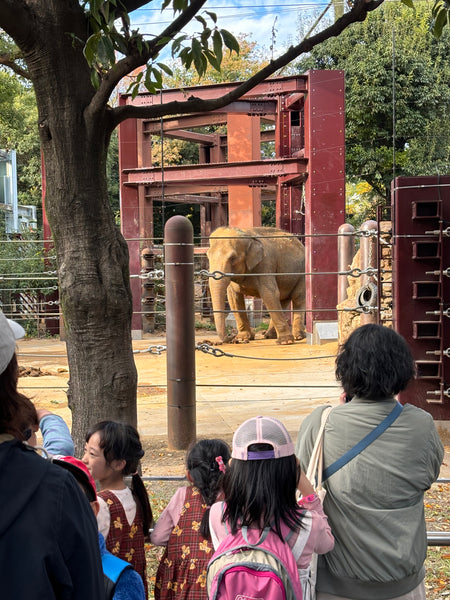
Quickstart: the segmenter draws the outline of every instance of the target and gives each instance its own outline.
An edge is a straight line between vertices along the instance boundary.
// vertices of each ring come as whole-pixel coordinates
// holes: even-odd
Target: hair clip
[[[217,456],[215,459],[219,467],[219,470],[224,473],[225,473],[226,469],[223,461],[222,456]]]

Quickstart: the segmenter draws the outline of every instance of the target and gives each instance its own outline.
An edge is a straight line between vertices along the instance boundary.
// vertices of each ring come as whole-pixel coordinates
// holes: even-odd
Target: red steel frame
[[[450,221],[450,176],[398,177],[392,183],[392,203],[394,223],[393,234],[393,260],[394,304],[393,308],[394,328],[409,342],[417,367],[417,378],[400,396],[402,402],[409,402],[426,410],[437,420],[450,420],[450,315],[450,275],[447,271],[450,263],[450,239],[447,226]]]
[[[276,226],[292,233],[305,234],[306,272],[331,273],[307,278],[306,323],[308,336],[312,335],[314,322],[336,320],[337,298],[337,238],[319,234],[335,233],[344,221],[345,203],[345,152],[344,71],[310,71],[303,75],[266,80],[238,101],[211,113],[164,119],[163,125],[164,136],[190,140],[199,143],[200,164],[176,167],[154,168],[151,163],[151,135],[161,135],[161,121],[128,120],[119,127],[119,159],[121,190],[122,231],[130,246],[130,274],[140,273],[140,246],[148,245],[145,239],[139,243],[138,238],[152,238],[152,200],[161,196],[163,184],[166,200],[177,194],[188,202],[195,202],[209,206],[210,220],[204,223],[202,235],[227,222],[224,206],[228,203],[228,225],[248,227],[261,224],[261,196],[276,199]],[[149,105],[185,99],[191,95],[201,98],[219,97],[236,87],[239,83],[226,83],[178,90],[164,90],[160,96],[140,93],[134,100],[128,95],[120,95],[120,104]],[[142,329],[140,279],[132,279],[134,304],[133,331]],[[201,134],[191,130],[209,124],[227,124],[227,134]],[[260,161],[260,141],[274,141],[276,158]],[[269,131],[261,130],[261,122],[276,125]]]

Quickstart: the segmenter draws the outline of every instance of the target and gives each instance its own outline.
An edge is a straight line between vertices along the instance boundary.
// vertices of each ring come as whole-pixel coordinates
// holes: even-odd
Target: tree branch
[[[112,116],[114,127],[129,118],[158,118],[170,114],[188,114],[196,112],[206,112],[221,108],[238,99],[258,84],[266,79],[283,67],[302,54],[311,51],[315,46],[332,37],[336,37],[351,24],[364,21],[369,13],[379,7],[385,0],[356,0],[351,10],[326,29],[311,37],[303,40],[300,44],[290,47],[287,52],[271,62],[248,80],[241,83],[237,88],[220,98],[205,100],[192,96],[185,102],[173,102],[148,106],[138,106],[126,105],[114,108],[112,112]]]
[[[30,11],[29,3],[19,0],[0,0],[0,26],[17,44],[21,49],[25,43],[30,44],[30,37],[33,33],[32,26],[32,17]]]
[[[114,89],[121,80],[137,68],[144,65],[152,58],[157,55],[184,26],[189,23],[206,2],[208,0],[193,0],[187,9],[180,14],[163,32],[150,42],[148,51],[141,54],[137,53],[126,57],[116,63],[101,82],[98,90],[92,99],[88,110],[91,114],[95,114],[98,110],[103,110],[111,95]],[[165,39],[168,39],[163,43],[160,42]]]
[[[11,56],[10,54],[2,54],[0,57],[0,63],[8,67],[18,75],[26,79],[30,79],[30,75],[28,70],[24,69],[17,64]]]

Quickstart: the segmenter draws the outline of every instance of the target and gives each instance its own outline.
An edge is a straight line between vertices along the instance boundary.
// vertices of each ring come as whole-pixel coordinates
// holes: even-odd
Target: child
[[[305,543],[297,562],[302,587],[306,587],[309,567],[313,553],[322,554],[331,550],[334,546],[334,539],[323,511],[321,503],[308,479],[300,470],[294,451],[294,446],[288,433],[283,424],[274,418],[264,417],[255,417],[244,422],[236,431],[233,438],[232,460],[224,478],[223,487],[225,503],[219,502],[210,507],[210,529],[215,550],[229,533],[236,534],[244,525],[258,537],[267,526],[292,548]],[[298,503],[296,497],[297,488],[303,497]]]
[[[151,542],[156,545],[165,545],[166,547],[157,572],[154,592],[155,600],[206,600],[206,568],[212,553],[208,526],[209,508],[217,499],[221,491],[221,485],[226,465],[230,458],[230,450],[225,442],[215,439],[199,440],[188,452],[186,460],[187,477],[191,484],[178,489],[161,515],[151,536]]]
[[[112,421],[102,421],[94,426],[87,434],[83,462],[88,468],[93,478],[98,482],[100,490],[98,494],[100,509],[97,517],[99,530],[106,540],[106,548],[113,554],[130,563],[141,576],[147,593],[147,580],[144,541],[148,537],[152,519],[152,512],[144,484],[137,472],[140,460],[144,454],[137,429],[130,425]],[[132,475],[131,489],[124,483],[124,477]]]
[[[146,600],[143,582],[141,578],[134,570],[129,563],[118,558],[106,550],[105,541],[101,533],[98,533],[100,551],[104,576],[105,596],[105,600]],[[89,471],[83,462],[71,456],[63,456],[57,455],[52,457],[52,462],[64,469],[70,471],[77,481],[84,493],[95,515],[98,515],[99,507],[95,483]]]

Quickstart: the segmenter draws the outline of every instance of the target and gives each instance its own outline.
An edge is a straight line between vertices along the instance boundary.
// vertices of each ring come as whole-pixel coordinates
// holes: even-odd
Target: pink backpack
[[[295,557],[290,547],[280,539],[278,535],[268,528],[264,529],[261,536],[257,530],[244,527],[234,535],[230,533],[220,544],[209,562],[207,572],[207,587],[209,600],[302,600],[302,590]]]

